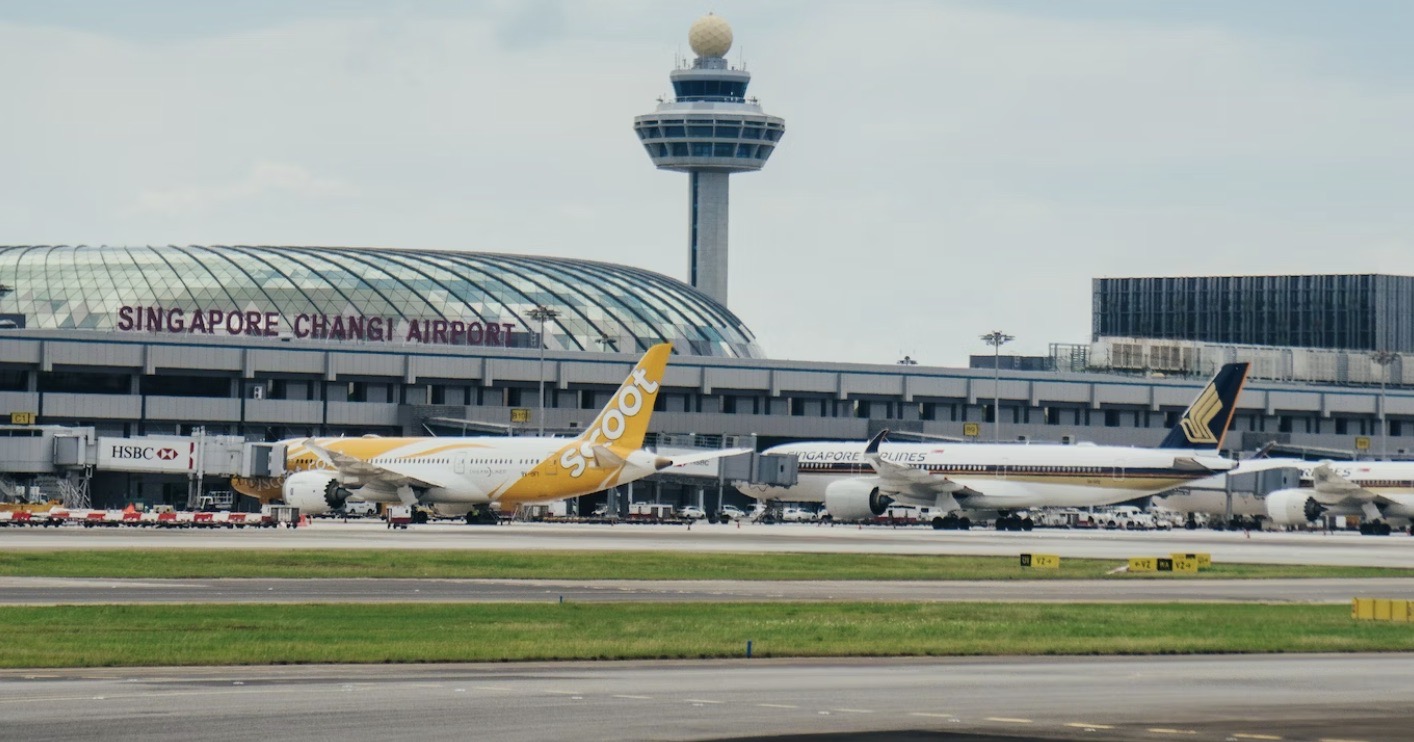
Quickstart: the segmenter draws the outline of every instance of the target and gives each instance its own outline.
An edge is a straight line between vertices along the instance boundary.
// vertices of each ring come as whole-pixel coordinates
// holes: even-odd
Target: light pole
[[[1015,339],[1014,337],[999,330],[979,336],[983,341],[994,348],[994,442],[1000,442],[1000,429],[999,352],[1002,345]]]
[[[1379,404],[1379,417],[1381,444],[1381,459],[1388,459],[1387,438],[1388,425],[1386,415],[1386,387],[1389,366],[1395,361],[1400,358],[1400,354],[1386,350],[1380,350],[1370,354],[1370,359],[1381,367],[1380,393]]]
[[[547,321],[553,319],[559,315],[558,311],[546,305],[538,305],[529,312],[530,317],[538,321],[540,326],[538,335],[539,355],[539,380],[538,389],[539,407],[537,420],[538,424],[538,436],[544,437],[545,419],[545,396],[544,392],[545,380],[544,368],[545,358],[545,341],[544,334]]]
[[[905,355],[901,360],[897,361],[897,365],[903,365],[910,366],[917,365],[918,362],[909,355]]]

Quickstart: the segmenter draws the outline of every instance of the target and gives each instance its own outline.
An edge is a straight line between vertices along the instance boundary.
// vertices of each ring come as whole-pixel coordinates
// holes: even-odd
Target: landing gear
[[[970,530],[971,526],[971,521],[966,517],[960,517],[952,515],[934,517],[931,522],[932,526],[934,530]]]
[[[412,510],[411,519],[412,523],[417,524],[426,524],[429,520],[428,512],[414,507]]]
[[[1186,530],[1196,530],[1198,527],[1194,513],[1189,513],[1186,518],[1184,526]]]
[[[496,512],[490,508],[472,510],[468,512],[465,517],[465,521],[467,525],[499,525],[500,519]]]
[[[995,529],[1001,531],[1031,531],[1034,527],[1034,523],[1030,517],[1023,517],[1012,515],[1006,515],[998,518],[995,522]]]
[[[1390,535],[1392,530],[1388,523],[1381,521],[1374,521],[1369,523],[1363,522],[1359,524],[1359,534],[1364,535],[1386,536]],[[1410,529],[1414,529],[1413,525]]]

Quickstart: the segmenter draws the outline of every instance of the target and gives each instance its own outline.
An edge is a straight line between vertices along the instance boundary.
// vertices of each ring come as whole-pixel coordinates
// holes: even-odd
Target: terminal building
[[[803,439],[861,440],[886,427],[902,438],[989,440],[998,414],[1003,441],[1156,445],[1216,366],[1244,356],[1234,345],[1204,351],[1202,373],[1178,374],[1000,368],[949,368],[768,359],[742,321],[710,298],[671,278],[623,266],[553,259],[435,252],[293,248],[114,248],[0,247],[0,312],[20,320],[0,332],[0,410],[25,423],[86,429],[96,438],[193,434],[223,438],[225,448],[311,435],[531,434],[542,422],[550,433],[575,434],[604,405],[641,349],[666,339],[677,346],[651,427],[659,435],[726,436],[758,446]],[[1386,386],[1251,380],[1242,394],[1227,449],[1246,452],[1274,442],[1360,455],[1402,455],[1414,448],[1414,392],[1400,376]],[[187,501],[187,479],[115,475],[93,479],[94,503]],[[541,351],[530,310],[553,305]],[[542,418],[538,390],[542,377],[547,383]]]
[[[1239,452],[1279,443],[1358,455],[1401,455],[1414,449],[1414,363],[1407,371],[1399,353],[1414,352],[1414,279],[1388,276],[1327,276],[1095,279],[1094,334],[1089,344],[1055,345],[1049,361],[986,356],[986,369],[769,359],[746,324],[725,306],[727,175],[761,168],[785,129],[745,94],[748,75],[725,64],[731,29],[712,19],[696,26],[696,61],[671,75],[677,98],[635,122],[640,142],[659,167],[690,173],[690,284],[639,268],[587,260],[469,252],[281,246],[94,247],[0,246],[0,415],[10,413],[0,437],[27,441],[23,461],[0,459],[0,498],[88,466],[75,447],[140,436],[190,436],[211,447],[166,459],[214,474],[243,469],[230,459],[250,446],[303,436],[380,435],[574,433],[592,421],[642,350],[668,340],[675,350],[650,428],[674,442],[728,438],[763,448],[795,439],[863,440],[886,427],[897,437],[969,441],[996,437],[1013,442],[1156,445],[1212,372],[1230,360],[1254,363],[1226,447]],[[93,478],[94,505],[189,501],[192,484],[182,474],[121,474]]]

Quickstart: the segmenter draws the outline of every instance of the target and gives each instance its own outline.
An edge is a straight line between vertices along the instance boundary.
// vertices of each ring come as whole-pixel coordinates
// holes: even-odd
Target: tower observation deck
[[[732,45],[732,30],[725,20],[709,13],[692,24],[688,40],[696,56],[690,65],[679,67],[670,74],[675,98],[661,102],[653,113],[635,117],[635,131],[657,168],[689,173],[689,284],[723,304],[727,304],[728,272],[729,174],[762,169],[784,132],[784,119],[766,114],[756,100],[745,96],[751,76],[745,69],[732,68],[724,57]]]

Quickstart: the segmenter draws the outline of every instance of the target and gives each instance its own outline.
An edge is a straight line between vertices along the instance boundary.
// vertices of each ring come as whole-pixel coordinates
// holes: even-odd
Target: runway
[[[315,520],[311,527],[296,529],[244,530],[165,530],[114,528],[0,528],[0,549],[168,548],[359,549],[624,550],[921,554],[1012,555],[1031,552],[1121,560],[1134,556],[1165,555],[1174,552],[1209,552],[1215,560],[1226,562],[1400,567],[1414,569],[1414,539],[1407,536],[1367,537],[1351,533],[1214,532],[1210,531],[1130,532],[1047,530],[1017,533],[976,530],[968,532],[937,531],[924,527],[890,528],[795,524],[734,526],[699,524],[695,526],[518,524],[474,527],[446,522],[416,526],[404,531],[390,531],[377,521],[341,523],[333,520]]]
[[[1194,602],[1347,603],[1355,596],[1414,598],[1414,578],[1225,580],[925,581],[743,581],[427,579],[127,579],[0,577],[0,605],[106,604],[261,603],[518,602],[760,602],[803,601],[970,602]]]
[[[206,740],[333,739],[350,742],[399,738],[529,740],[701,740],[733,737],[886,732],[918,739],[1197,740],[1408,740],[1408,688],[1414,685],[1414,655],[1278,655],[1213,657],[788,660],[390,666],[320,666],[0,671],[0,713],[7,739]]]

